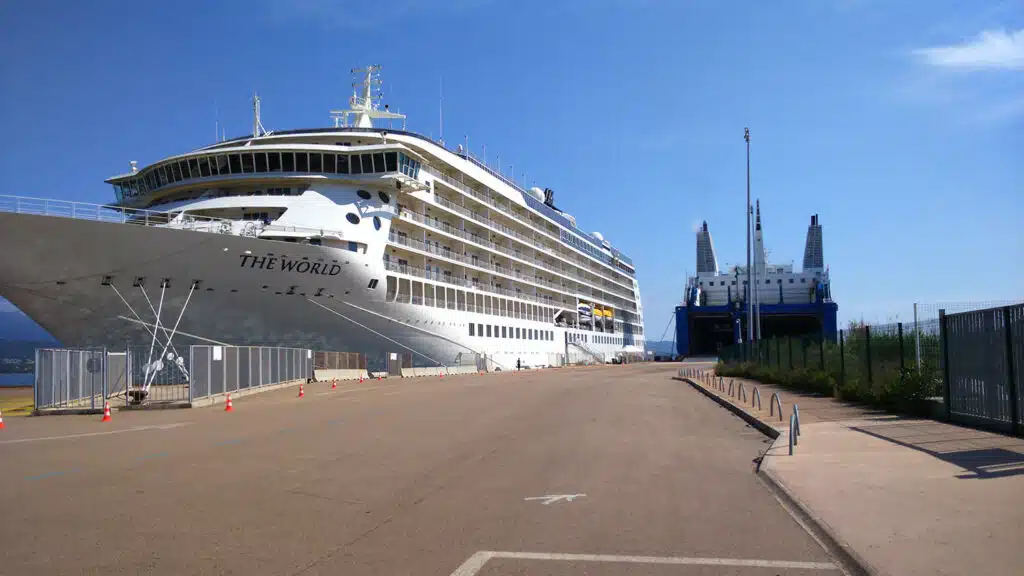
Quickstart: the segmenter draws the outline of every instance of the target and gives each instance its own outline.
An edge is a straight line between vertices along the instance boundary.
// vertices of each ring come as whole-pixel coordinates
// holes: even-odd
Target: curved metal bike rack
[[[795,418],[796,428],[796,435],[797,437],[801,435],[800,428],[800,418],[798,405],[794,403],[793,408],[793,417]]]
[[[758,388],[756,386],[753,388],[751,401],[752,403],[752,408],[754,405],[754,401],[756,398],[756,404],[759,411],[762,409],[761,400]]]
[[[791,457],[794,453],[794,447],[797,443],[797,418],[795,413],[791,414],[789,432],[789,454]]]
[[[738,388],[736,396],[739,400],[741,397],[744,403],[747,399],[747,395],[742,380],[738,384]]]
[[[777,392],[773,392],[770,401],[770,416],[774,416],[774,407],[777,402],[779,409],[779,422],[783,421],[782,406],[781,400]]]

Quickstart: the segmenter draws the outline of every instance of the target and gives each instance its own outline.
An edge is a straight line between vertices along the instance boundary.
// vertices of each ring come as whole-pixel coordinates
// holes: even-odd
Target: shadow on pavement
[[[936,422],[915,420],[874,426],[850,426],[853,430],[906,447],[920,451],[964,469],[968,472],[955,477],[962,479],[990,479],[1024,474],[1024,439],[1020,439]]]

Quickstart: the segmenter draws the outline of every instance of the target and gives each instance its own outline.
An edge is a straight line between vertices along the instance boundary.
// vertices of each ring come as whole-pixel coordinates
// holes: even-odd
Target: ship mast
[[[344,110],[331,110],[330,113],[336,127],[374,128],[372,119],[399,119],[403,120],[402,129],[405,129],[405,115],[391,112],[385,103],[383,110],[379,106],[379,102],[382,96],[380,89],[382,82],[379,77],[380,65],[373,65],[358,69],[352,69],[353,75],[363,75],[362,81],[352,83],[353,93],[349,100],[349,108]],[[354,116],[354,121],[349,123],[349,115]]]

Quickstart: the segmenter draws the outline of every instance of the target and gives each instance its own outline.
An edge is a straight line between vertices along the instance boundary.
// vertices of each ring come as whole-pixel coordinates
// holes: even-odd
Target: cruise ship
[[[331,111],[334,127],[277,131],[263,129],[258,98],[254,98],[253,133],[161,160],[108,179],[117,199],[105,206],[12,196],[0,196],[0,293],[69,347],[147,345],[160,349],[191,344],[287,346],[364,353],[373,359],[401,352],[421,367],[467,364],[485,357],[488,369],[557,365],[572,361],[611,362],[640,356],[644,348],[643,313],[633,262],[599,233],[582,231],[573,216],[557,207],[552,190],[524,187],[457,147],[405,130],[405,117],[381,105],[379,66],[352,71],[356,77],[348,109]]]

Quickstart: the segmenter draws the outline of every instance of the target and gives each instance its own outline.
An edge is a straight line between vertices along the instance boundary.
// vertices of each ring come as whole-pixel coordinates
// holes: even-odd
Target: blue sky
[[[328,109],[342,106],[350,93],[350,68],[372,63],[384,65],[385,101],[409,116],[409,129],[438,136],[439,82],[444,81],[444,135],[450,143],[468,136],[471,149],[527,182],[555,190],[559,206],[576,216],[584,230],[600,231],[638,265],[649,339],[659,338],[695,262],[694,226],[708,220],[722,266],[744,259],[744,126],[751,127],[753,193],[761,202],[771,260],[800,264],[809,215],[819,213],[841,321],[907,319],[913,302],[1001,300],[1021,297],[1024,275],[1021,227],[1024,185],[1024,0],[789,0],[778,2],[619,0],[477,0],[358,2],[324,0],[148,3],[142,2],[71,3],[41,0],[0,6],[0,47],[6,55],[0,80],[0,120],[6,133],[0,193],[107,203],[113,194],[102,181],[137,160],[141,165],[212,142],[217,119],[230,138],[251,130],[251,92],[259,91],[267,129],[329,126]]]

